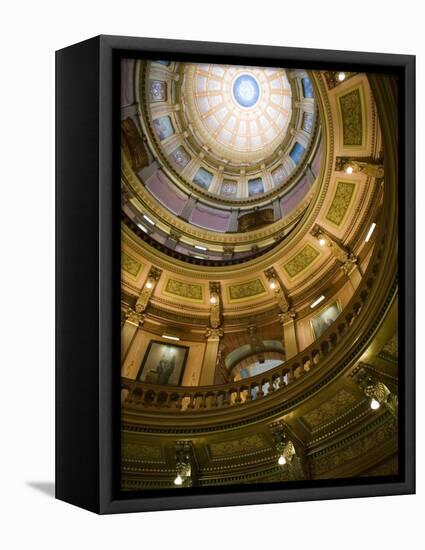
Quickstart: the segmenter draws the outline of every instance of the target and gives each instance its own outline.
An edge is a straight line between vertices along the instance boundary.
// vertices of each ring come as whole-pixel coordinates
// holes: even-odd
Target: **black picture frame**
[[[179,386],[181,383],[189,351],[189,347],[178,344],[173,344],[165,342],[158,340],[150,340],[146,351],[143,358],[135,380],[141,380],[141,378],[148,363],[152,352],[155,346],[162,346],[170,349],[177,348],[183,350],[185,350],[181,352],[183,353],[182,362],[176,383],[173,384],[167,383],[166,384]],[[163,384],[165,382],[160,382]]]
[[[111,36],[99,36],[56,52],[56,497],[100,514],[202,507],[407,494],[415,493],[415,56],[338,51]],[[131,56],[267,66],[303,67],[311,69],[339,69],[396,74],[399,79],[399,205],[400,209],[399,260],[399,356],[405,370],[399,384],[400,475],[395,479],[343,479],[270,486],[220,487],[202,491],[188,489],[179,493],[162,492],[128,495],[120,493],[117,473],[119,466],[119,329],[119,262],[113,261],[120,255],[119,218],[120,188],[115,184],[118,172],[116,135],[119,121],[113,102],[118,92],[117,66],[120,58]]]

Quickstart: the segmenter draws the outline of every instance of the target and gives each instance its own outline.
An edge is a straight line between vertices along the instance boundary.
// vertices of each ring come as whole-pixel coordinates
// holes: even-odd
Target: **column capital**
[[[154,266],[151,266],[151,267],[148,274],[148,279],[153,279],[154,281],[158,281],[162,273],[162,271],[161,269]]]
[[[285,428],[283,424],[279,422],[270,425],[270,429],[275,445],[276,449],[280,455],[284,457],[287,463],[291,462],[293,457],[296,453],[295,448],[293,442],[289,438],[286,432]]]
[[[293,308],[289,308],[286,312],[279,314],[279,320],[282,325],[288,322],[293,321],[294,321],[296,317],[296,313],[294,309]]]
[[[125,313],[126,321],[127,322],[134,325],[138,327],[144,324],[146,316],[143,314],[132,309],[133,308],[128,308]]]
[[[290,306],[290,302],[286,294],[279,276],[274,267],[271,267],[264,271],[264,273],[268,280],[269,286],[273,292],[278,305],[281,312],[281,314],[291,314],[293,319],[295,316],[295,310]]]
[[[229,256],[231,257],[234,253],[235,246],[228,246],[224,245],[223,248],[223,255],[225,256]]]
[[[352,270],[356,267],[358,263],[358,259],[354,254],[350,253],[349,253],[347,257],[343,263],[341,267],[341,269],[345,274],[345,275],[349,276]]]
[[[208,327],[205,333],[205,337],[209,340],[218,340],[223,337],[224,333],[223,329],[221,328],[216,328]]]

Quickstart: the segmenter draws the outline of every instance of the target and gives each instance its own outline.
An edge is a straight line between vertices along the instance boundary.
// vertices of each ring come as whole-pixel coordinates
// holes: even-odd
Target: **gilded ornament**
[[[360,89],[356,88],[350,92],[340,97],[339,99],[341,110],[343,129],[343,142],[344,146],[361,146],[362,144],[363,131],[362,108]]]
[[[142,264],[124,252],[122,252],[121,257],[121,266],[122,270],[128,273],[134,277],[137,277],[141,270],[142,266]]]
[[[290,261],[283,265],[283,267],[290,278],[294,278],[307,268],[311,264],[319,257],[320,253],[319,251],[309,244],[306,244],[303,249],[294,256]]]
[[[245,282],[234,285],[229,285],[228,289],[230,301],[236,301],[246,299],[255,296],[263,294],[266,292],[263,282],[259,279],[255,279],[250,281]]]
[[[325,218],[337,226],[340,226],[345,217],[353,197],[355,188],[355,184],[350,182],[343,182],[339,181],[337,185],[334,197]]]
[[[186,282],[173,279],[169,278],[167,281],[165,291],[170,294],[191,300],[202,302],[203,300],[203,290],[201,285]]]

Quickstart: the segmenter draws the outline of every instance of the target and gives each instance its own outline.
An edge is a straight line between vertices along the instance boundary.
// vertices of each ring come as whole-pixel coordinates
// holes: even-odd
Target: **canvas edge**
[[[239,493],[229,490],[219,495],[176,495],[176,497],[114,499],[113,470],[113,432],[114,422],[112,397],[114,388],[113,363],[111,350],[113,310],[113,279],[109,276],[113,269],[113,257],[110,246],[114,241],[112,218],[114,196],[112,192],[113,170],[111,155],[114,123],[112,106],[113,84],[112,67],[114,52],[118,50],[140,50],[145,52],[180,53],[187,55],[226,56],[261,60],[262,65],[268,59],[275,61],[282,59],[303,62],[324,63],[336,66],[340,64],[367,65],[371,68],[387,67],[405,69],[405,178],[407,185],[405,206],[414,212],[414,56],[391,54],[378,54],[246,45],[221,44],[202,42],[109,36],[100,36],[99,119],[99,288],[92,291],[99,293],[99,475],[96,484],[99,488],[99,506],[89,508],[99,513],[113,513],[252,504],[257,504],[338,498],[350,498],[415,493],[414,460],[414,313],[406,319],[407,340],[411,345],[409,351],[407,344],[405,358],[410,377],[404,388],[407,396],[413,396],[412,400],[406,399],[405,434],[406,458],[404,482],[384,485],[364,485],[323,488],[294,489]],[[405,303],[414,304],[414,219],[410,216],[405,216],[405,237],[406,263],[404,267],[407,284]],[[413,101],[413,105],[407,105],[408,100]]]

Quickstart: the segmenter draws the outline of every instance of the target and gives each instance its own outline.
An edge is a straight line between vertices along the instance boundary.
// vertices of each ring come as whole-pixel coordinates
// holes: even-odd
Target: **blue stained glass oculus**
[[[259,98],[260,92],[260,88],[258,82],[252,75],[244,74],[237,77],[234,82],[233,87],[233,94],[236,101],[239,105],[246,108],[254,106],[257,102]]]

